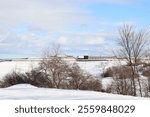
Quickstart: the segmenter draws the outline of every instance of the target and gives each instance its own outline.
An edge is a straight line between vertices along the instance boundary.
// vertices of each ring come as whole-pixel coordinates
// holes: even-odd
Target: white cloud
[[[86,47],[90,46],[94,47],[95,46],[100,46],[105,44],[110,41],[111,43],[111,40],[109,40],[117,36],[113,30],[113,32],[109,31],[100,31],[98,32],[74,32],[62,33],[60,37],[57,37],[59,38],[54,41],[56,41],[60,44],[62,44],[62,45],[67,47],[67,46],[71,48],[74,47],[78,47],[78,46],[82,47],[85,46],[83,47],[87,46]]]
[[[93,3],[97,2],[102,3],[102,2],[111,3],[124,3],[133,1],[135,0],[12,0],[0,0],[0,18],[1,20],[0,25],[3,27],[14,27],[23,23],[27,23],[39,28],[47,29],[53,31],[61,31],[65,29],[67,24],[68,25],[73,24],[73,23],[86,24],[86,22],[89,22],[90,18],[90,11],[84,9],[79,7],[82,1],[83,3],[81,4],[85,4],[89,2]]]
[[[86,13],[87,12],[82,9],[81,11],[80,8],[72,1],[73,2],[68,2],[65,0],[12,0],[0,0],[0,17],[1,21],[0,24],[1,24],[6,27],[6,26],[10,27],[14,27],[23,23],[27,23],[40,28],[47,29],[52,31],[56,31],[63,30],[68,23],[68,25],[71,23],[85,22],[87,18]]]
[[[21,54],[25,54],[31,56],[33,56],[30,54],[35,54],[42,55],[41,53],[43,49],[49,46],[53,42],[61,44],[65,54],[65,52],[66,52],[71,54],[76,53],[77,56],[77,52],[85,54],[88,54],[96,52],[98,53],[101,49],[100,48],[108,45],[107,42],[112,41],[108,39],[110,39],[114,36],[113,32],[107,32],[103,31],[99,32],[69,32],[59,34],[56,36],[52,33],[47,33],[49,34],[45,36],[39,37],[33,33],[35,32],[33,32],[28,31],[20,35],[16,35],[15,33],[9,32],[8,32],[1,33],[0,52],[1,53],[6,53]],[[5,34],[7,33],[7,37]]]
[[[67,36],[62,36],[58,38],[57,42],[62,45],[65,46],[79,46],[80,45],[85,46],[100,45],[105,43],[105,39],[99,35],[92,35],[94,34],[91,35],[87,34],[89,35],[84,34],[86,35],[82,34],[84,35],[77,35],[76,33],[76,36],[72,35],[69,36],[65,35]]]
[[[104,38],[98,37],[97,38],[93,38],[87,39],[85,40],[85,44],[90,45],[98,45],[106,43],[105,42]]]
[[[22,54],[26,52],[27,53],[28,51],[28,54],[35,53],[36,53],[38,49],[38,53],[39,52],[41,51],[47,41],[47,39],[42,39],[37,37],[31,33],[29,32],[22,35],[19,35],[19,36],[12,32],[3,32],[5,33],[0,33],[1,38],[0,43],[0,53],[4,53],[2,52],[8,53],[12,53],[17,54],[17,52],[20,54]]]
[[[58,43],[64,46],[64,45],[68,45],[69,44],[68,40],[69,41],[66,37],[62,36],[58,39]]]
[[[82,26],[79,28],[90,28],[89,25],[95,26],[96,19],[92,20],[90,12],[85,8],[79,6],[82,4],[99,2],[97,3],[126,3],[134,0],[12,0],[0,0],[0,52],[25,53],[29,54],[38,52],[46,46],[52,42],[57,42],[66,47],[71,47],[73,51],[73,49],[77,48],[83,51],[89,51],[89,46],[100,45],[106,43],[108,37],[113,35],[110,31],[110,33],[105,31],[101,32],[92,32],[88,31],[88,32],[77,31],[80,25]],[[48,35],[44,36],[37,36],[35,33],[36,30],[42,31],[40,30],[48,31]],[[20,29],[16,29],[20,26],[20,28],[24,24],[28,25],[27,31],[20,32]],[[111,25],[111,23],[107,22],[102,22],[98,25]],[[78,24],[77,28],[71,32],[70,29]],[[54,34],[61,32],[61,35]]]

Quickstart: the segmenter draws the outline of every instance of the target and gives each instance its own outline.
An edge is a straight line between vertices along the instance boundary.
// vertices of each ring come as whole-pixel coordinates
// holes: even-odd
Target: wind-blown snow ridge
[[[144,98],[128,96],[117,95],[104,93],[91,91],[87,91],[73,90],[55,89],[45,88],[37,88],[31,85],[27,84],[17,84],[19,85],[15,85],[8,88],[1,88],[0,91],[0,99],[2,100],[6,100],[10,99],[15,100],[132,100],[147,99],[145,98]]]
[[[34,88],[38,88],[34,86],[29,84],[19,84],[17,85],[13,85],[9,87],[6,88],[9,89],[23,89]]]

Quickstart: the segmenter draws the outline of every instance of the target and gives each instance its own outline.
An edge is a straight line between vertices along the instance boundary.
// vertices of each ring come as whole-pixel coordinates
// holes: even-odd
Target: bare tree
[[[62,57],[60,55],[61,51],[60,53],[61,48],[60,50],[60,45],[55,45],[57,44],[51,46],[53,47],[50,49],[46,49],[46,51],[44,51],[44,57],[42,61],[40,62],[40,66],[41,70],[47,74],[48,75],[48,79],[53,83],[54,87],[59,88],[60,88],[61,84],[62,86],[63,79],[64,81],[67,77],[68,66],[66,62],[63,59],[62,61]]]
[[[69,72],[69,76],[70,80],[69,79],[69,84],[72,89],[81,89],[82,85],[86,84],[87,80],[87,77],[85,75],[83,70],[79,67],[77,63],[74,63],[71,67]]]
[[[139,60],[144,56],[145,50],[146,45],[148,41],[147,40],[147,34],[148,34],[146,30],[139,30],[141,31],[136,30],[132,25],[125,24],[127,25],[125,25],[119,29],[119,36],[120,36],[117,41],[118,45],[120,46],[119,53],[119,58],[123,58],[126,59],[127,62],[131,69],[132,73],[132,77],[131,77],[133,88],[134,96],[138,95],[137,94],[136,84],[136,80],[138,80],[138,82],[140,89],[139,88],[141,97],[142,95],[142,90],[141,86],[140,79],[136,74],[138,74],[138,69],[137,65],[139,64]]]

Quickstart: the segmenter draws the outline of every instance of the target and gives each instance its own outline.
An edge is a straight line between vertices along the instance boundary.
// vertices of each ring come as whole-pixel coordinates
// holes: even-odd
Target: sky
[[[117,47],[116,42],[117,37],[118,39],[118,28],[124,24],[129,24],[134,25],[139,27],[144,26],[149,26],[150,22],[150,1],[148,0],[0,0],[0,58],[37,57],[42,56],[43,50],[55,43],[61,45],[61,49],[63,54],[76,56],[81,55],[96,55],[101,56],[112,55],[112,50]]]

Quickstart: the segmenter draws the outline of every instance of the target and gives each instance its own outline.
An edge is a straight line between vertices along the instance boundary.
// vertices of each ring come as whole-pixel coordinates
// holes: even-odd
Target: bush
[[[3,81],[2,79],[1,83],[0,87],[2,88],[7,87],[14,85],[23,83],[27,83],[26,80],[26,76],[24,74],[13,71],[13,72],[8,74],[4,76]]]
[[[29,72],[27,72],[25,73],[27,80],[26,78],[27,83],[31,84],[32,85],[39,87],[52,88],[55,86],[53,85],[51,80],[48,78],[47,74],[46,74],[42,72],[37,69],[34,69]]]
[[[51,82],[51,80],[50,82],[46,75],[39,71],[34,70],[30,70],[32,71],[24,73],[20,73],[13,71],[13,72],[8,74],[4,76],[3,80],[0,82],[0,87],[3,88],[18,84],[25,83],[26,83],[39,87],[52,88],[53,86]]]
[[[13,71],[13,72],[8,74],[4,76],[3,81],[0,82],[0,87],[5,88],[3,87],[8,87],[14,85],[23,83],[27,83],[38,87],[53,88],[58,88],[58,87],[55,87],[55,85],[51,79],[49,78],[50,76],[44,72],[41,71],[43,70],[36,68],[38,69],[32,69],[31,71],[24,73],[20,73]],[[101,91],[101,86],[102,88],[101,81],[99,79],[95,79],[94,76],[91,75],[83,72],[77,64],[74,64],[74,65],[70,67],[70,70],[66,73],[68,73],[67,78],[66,78],[62,80],[60,85],[59,86],[59,88],[63,89],[71,89],[88,90],[97,91]]]
[[[106,92],[119,94],[126,95],[134,95],[133,90],[133,86],[132,77],[133,75],[130,67],[128,66],[121,66],[117,67],[112,67],[111,69],[111,73],[113,80],[112,84],[108,87],[107,86]],[[137,78],[140,76],[137,74],[135,74],[135,78]]]
[[[87,90],[98,91],[102,91],[102,84],[100,79],[90,79],[87,83]]]
[[[68,83],[69,88],[74,89],[84,89],[82,88],[83,86],[86,82],[88,78],[88,75],[84,73],[82,69],[75,63],[70,67],[68,74],[69,72],[68,76],[69,80],[68,78],[69,83],[68,81],[69,85]]]
[[[150,68],[150,63],[144,63],[143,66],[145,68]]]
[[[113,72],[111,68],[110,68],[106,69],[106,71],[101,75],[105,78],[106,77],[112,77],[113,76]]]
[[[101,81],[99,80],[94,78],[94,76],[90,74],[86,73],[75,63],[70,67],[70,68],[68,76],[68,88],[71,89],[87,90],[100,91],[101,91],[101,86],[102,88]]]
[[[147,89],[149,93],[150,91],[150,69],[145,70],[142,74],[142,75],[147,77]]]
[[[150,78],[150,69],[146,69],[148,70],[143,71],[142,75]]]

